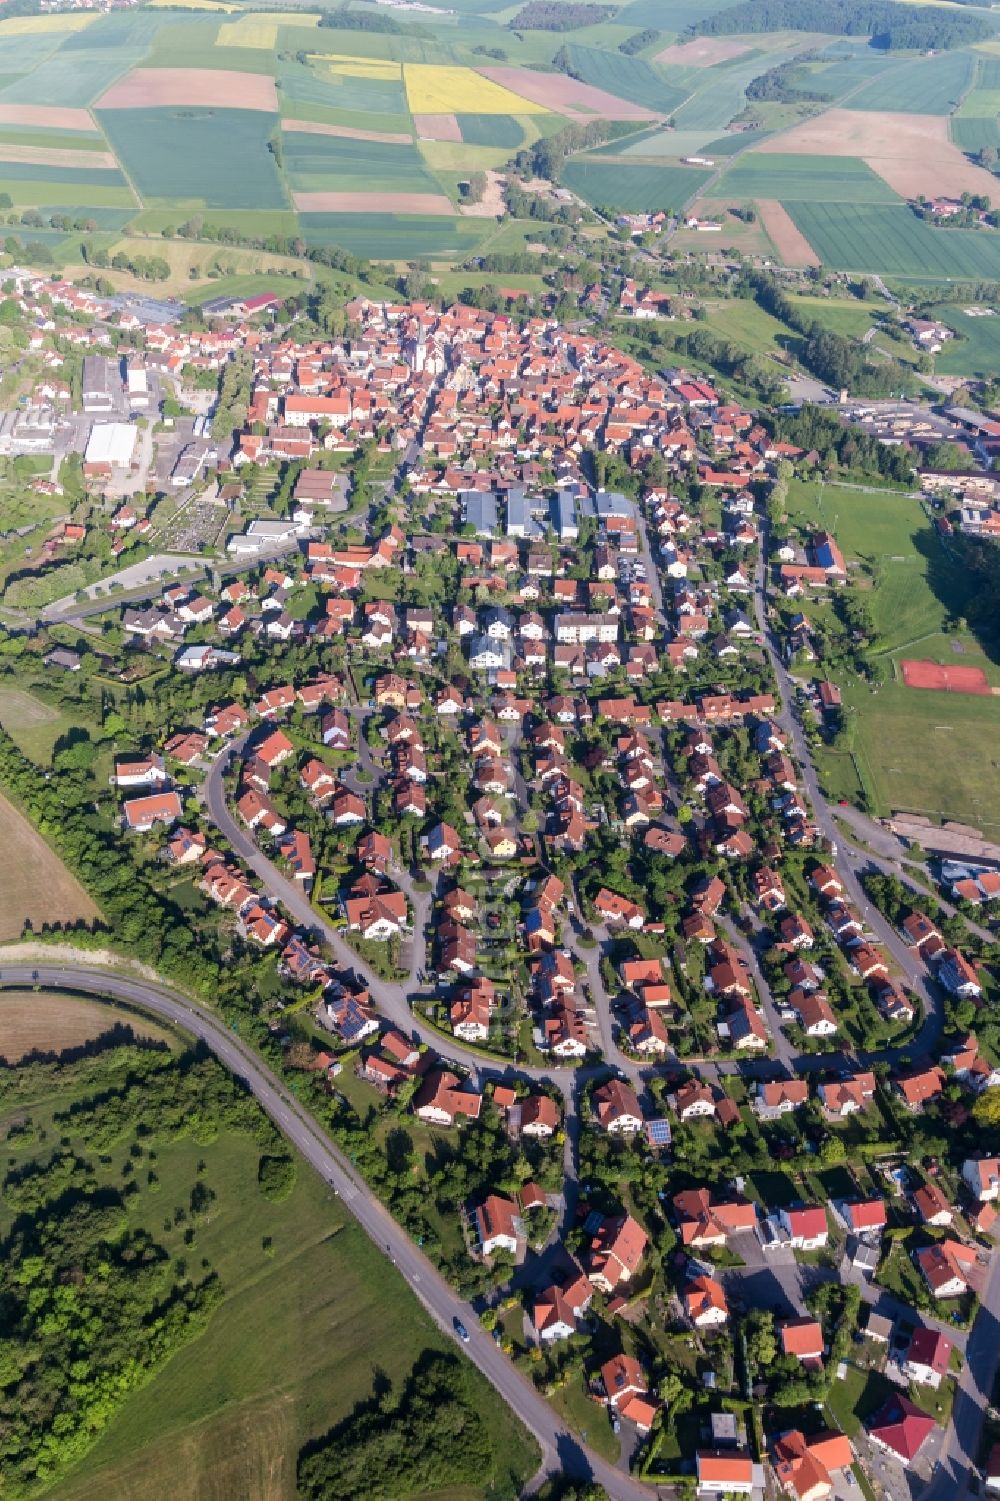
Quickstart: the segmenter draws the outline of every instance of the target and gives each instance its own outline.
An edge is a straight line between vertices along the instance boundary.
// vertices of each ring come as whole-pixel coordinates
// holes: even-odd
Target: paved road
[[[24,990],[34,983],[45,989],[65,988],[139,1007],[199,1038],[232,1073],[242,1079],[281,1132],[343,1200],[344,1204],[376,1246],[396,1267],[442,1331],[450,1334],[457,1318],[470,1333],[464,1351],[540,1443],[545,1472],[597,1479],[617,1501],[648,1501],[656,1493],[592,1454],[564,1428],[545,1400],[507,1358],[480,1325],[471,1306],[460,1298],[416,1247],[312,1118],[254,1051],[209,1011],[165,987],[114,972],[45,963],[37,965],[4,965],[0,973],[0,986]]]
[[[817,776],[802,728],[794,712],[795,688],[786,669],[778,643],[766,617],[766,570],[767,534],[764,530],[757,567],[754,595],[754,607],[758,628],[770,657],[777,682],[780,700],[773,717],[785,733],[800,766],[802,778],[819,831],[838,849],[837,868],[848,895],[876,937],[891,955],[922,1004],[924,1020],[921,1029],[906,1050],[911,1056],[931,1051],[943,1029],[944,1021],[942,996],[928,981],[925,967],[898,935],[891,925],[869,901],[860,884],[859,874],[865,867],[869,857],[847,845],[841,848],[841,838],[833,813],[820,790]]]

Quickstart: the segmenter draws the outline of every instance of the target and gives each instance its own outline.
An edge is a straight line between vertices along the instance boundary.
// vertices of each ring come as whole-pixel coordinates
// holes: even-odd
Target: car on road
[[[468,1330],[461,1320],[455,1317],[454,1324],[454,1329],[456,1334],[461,1341],[465,1343],[469,1343],[470,1337]]]

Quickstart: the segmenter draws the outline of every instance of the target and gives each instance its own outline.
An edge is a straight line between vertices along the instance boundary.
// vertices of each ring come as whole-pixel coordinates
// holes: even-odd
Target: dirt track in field
[[[285,119],[282,123],[283,132],[312,134],[393,144],[412,144],[412,136],[407,133],[382,132],[347,126],[335,125],[305,120]]]
[[[173,107],[226,109],[235,108],[278,113],[278,103],[274,80],[268,76],[234,71],[192,68],[137,68],[109,88],[94,107],[98,109],[111,109]]]
[[[777,200],[755,200],[757,210],[768,234],[782,260],[789,266],[819,266],[820,260],[812,246],[796,226],[784,207]]]

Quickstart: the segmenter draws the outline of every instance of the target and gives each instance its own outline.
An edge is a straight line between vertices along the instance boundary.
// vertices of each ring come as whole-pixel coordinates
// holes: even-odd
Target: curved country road
[[[453,1335],[454,1320],[462,1320],[471,1336],[464,1351],[542,1447],[542,1471],[598,1480],[616,1501],[651,1501],[657,1491],[631,1478],[586,1449],[561,1423],[545,1400],[484,1332],[471,1306],[461,1299],[417,1248],[302,1105],[298,1103],[259,1056],[211,1012],[170,989],[114,971],[44,962],[37,965],[0,962],[0,988],[68,989],[101,998],[110,998],[147,1011],[201,1040],[226,1068],[243,1081],[280,1131],[343,1200],[345,1205],[382,1254],[389,1258],[436,1323],[447,1334]]]

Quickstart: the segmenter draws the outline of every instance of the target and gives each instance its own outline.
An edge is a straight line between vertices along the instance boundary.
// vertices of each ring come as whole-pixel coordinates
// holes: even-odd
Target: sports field
[[[896,808],[969,822],[995,839],[1000,823],[995,794],[1000,767],[1000,705],[996,700],[947,692],[919,691],[894,681],[881,686],[876,694],[857,681],[844,688],[844,703],[858,712],[854,748],[866,783],[875,798],[874,814],[885,816]]]
[[[907,206],[844,202],[838,203],[791,203],[789,209],[792,219],[827,267],[836,270],[879,273],[919,279],[948,279],[959,277],[994,279],[1000,276],[1000,237],[974,230],[942,230],[921,222]]]
[[[925,659],[911,659],[903,658],[898,664],[902,679],[906,686],[917,689],[990,696],[991,688],[985,672],[978,667],[942,664]]]
[[[54,924],[71,925],[80,921],[89,923],[99,916],[96,905],[32,826],[8,800],[0,794],[0,845],[5,851],[4,869],[0,876],[0,943],[20,939],[25,922],[30,921],[35,929]]]

